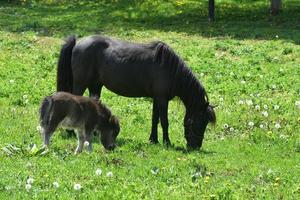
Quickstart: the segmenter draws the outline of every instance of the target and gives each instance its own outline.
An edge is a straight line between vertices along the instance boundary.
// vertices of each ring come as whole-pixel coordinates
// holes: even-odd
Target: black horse
[[[88,88],[90,96],[98,100],[100,96],[102,86],[120,95],[128,97],[149,97],[153,98],[152,128],[150,138],[151,143],[158,143],[157,130],[159,118],[161,123],[163,132],[163,140],[164,144],[170,144],[168,133],[168,102],[177,95],[183,102],[186,109],[184,120],[185,131],[184,132],[188,147],[193,149],[201,147],[206,127],[209,122],[215,123],[216,118],[213,106],[209,105],[208,98],[205,89],[192,73],[179,56],[167,45],[160,41],[147,44],[139,44],[122,41],[101,36],[89,36],[76,43],[75,37],[69,37],[61,49],[57,73],[57,91],[63,91],[70,92],[77,95],[83,95],[84,91]]]

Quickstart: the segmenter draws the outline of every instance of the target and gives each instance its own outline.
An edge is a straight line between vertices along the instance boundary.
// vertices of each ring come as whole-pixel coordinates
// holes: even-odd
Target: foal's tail
[[[41,105],[40,110],[40,122],[43,127],[47,125],[49,123],[50,117],[50,113],[52,108],[53,102],[52,98],[50,97],[52,96],[48,96],[46,97],[45,97]]]
[[[76,43],[76,39],[74,36],[70,36],[66,41],[61,50],[59,59],[58,63],[57,72],[57,91],[73,92],[72,91],[73,80],[72,71],[71,61],[72,55],[72,50]]]

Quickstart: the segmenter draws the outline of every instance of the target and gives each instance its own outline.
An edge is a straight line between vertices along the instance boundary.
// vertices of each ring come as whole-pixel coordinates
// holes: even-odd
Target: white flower
[[[9,83],[12,84],[16,81],[13,80],[10,80]]]
[[[113,175],[113,173],[112,172],[108,172],[107,175],[107,177],[112,177]]]
[[[268,108],[268,107],[265,103],[265,105],[263,105],[263,107],[266,111]]]
[[[245,84],[246,82],[247,81],[243,80],[242,79],[241,84]]]
[[[242,101],[241,99],[239,102],[240,105],[243,105],[244,103],[243,99]]]
[[[264,117],[268,117],[268,112],[267,111],[263,111],[262,113]]]
[[[98,168],[96,171],[96,175],[100,176],[102,174],[102,170]]]
[[[247,73],[246,76],[249,77],[252,75],[249,73]]]
[[[253,104],[252,100],[246,100],[246,104],[249,106],[253,105]]]
[[[55,188],[59,188],[59,183],[57,182],[53,182],[53,187]]]
[[[279,72],[283,72],[284,71],[281,67],[279,70]]]
[[[31,178],[28,178],[26,182],[28,183],[26,184],[32,184],[34,181],[34,179],[30,177]]]
[[[263,75],[259,75],[259,76],[262,80],[263,76]]]
[[[295,104],[296,107],[299,108],[300,108],[300,101],[296,101]]]
[[[255,108],[255,110],[260,110],[260,106],[258,105],[256,105]]]
[[[229,130],[231,131],[229,132],[231,132],[235,131],[234,130],[233,126],[232,128],[231,126]]]
[[[230,126],[228,124],[224,124],[223,127],[225,129],[226,129]]]
[[[276,85],[274,84],[270,87],[272,87],[272,89],[276,89]]]
[[[23,95],[23,99],[27,99],[29,97],[26,95],[27,94]]]
[[[154,175],[158,174],[159,170],[158,168],[153,168],[155,169],[151,169],[151,173]]]
[[[279,108],[279,106],[278,105],[274,105],[274,110],[278,110]]]
[[[84,144],[84,146],[89,146],[89,142],[87,141],[85,141]]]
[[[265,125],[261,124],[258,126],[262,129],[265,127],[263,126]]]
[[[281,128],[281,126],[278,122],[277,124],[276,122],[275,127],[277,129]]]
[[[26,190],[28,191],[32,188],[31,184],[26,184],[25,187]]]
[[[204,73],[200,73],[200,76],[203,77],[204,75]]]
[[[231,74],[229,75],[234,76],[234,73],[232,72],[229,73]]]
[[[41,132],[42,128],[39,124],[36,128],[37,131],[40,132]]]
[[[262,95],[259,93],[258,92],[257,97],[260,97]]]
[[[223,101],[224,100],[221,96],[220,99],[220,101]]]
[[[251,127],[255,126],[253,125],[255,124],[251,121],[247,124]]]
[[[82,188],[80,184],[76,183],[75,185],[74,183],[74,190],[80,190]]]
[[[279,36],[277,35],[274,37],[279,38]]]

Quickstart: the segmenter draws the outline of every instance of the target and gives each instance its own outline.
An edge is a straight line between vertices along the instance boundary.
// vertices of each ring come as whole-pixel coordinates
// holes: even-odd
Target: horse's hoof
[[[157,139],[154,139],[150,138],[149,140],[151,144],[158,144],[159,143]]]

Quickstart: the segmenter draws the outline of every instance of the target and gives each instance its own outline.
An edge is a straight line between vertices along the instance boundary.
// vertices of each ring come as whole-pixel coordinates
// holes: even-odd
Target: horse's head
[[[199,149],[202,145],[203,140],[204,138],[204,134],[206,127],[209,122],[214,123],[216,122],[216,116],[212,106],[207,103],[206,104],[204,110],[191,116],[187,114],[185,117],[184,121],[185,133],[185,137],[187,141],[187,147],[191,149]]]
[[[100,139],[105,149],[112,150],[116,147],[116,139],[119,133],[120,129],[119,123],[118,119],[114,116],[112,115],[108,120],[108,121],[102,124],[101,123],[100,130],[101,134],[100,135]]]

